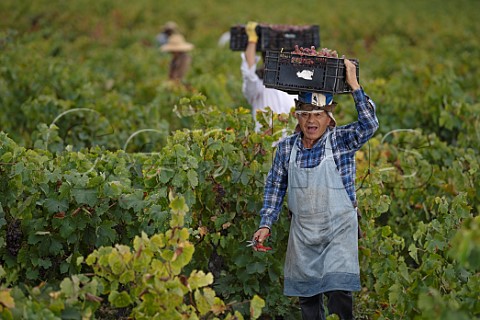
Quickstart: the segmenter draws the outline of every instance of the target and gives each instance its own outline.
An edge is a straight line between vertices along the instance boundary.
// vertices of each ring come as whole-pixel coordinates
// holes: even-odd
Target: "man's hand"
[[[248,38],[248,42],[258,43],[258,36],[256,30],[256,28],[258,24],[259,23],[251,21],[249,22],[248,22],[245,28],[246,33]]]
[[[344,61],[346,69],[346,81],[350,88],[354,91],[360,88],[360,86],[357,80],[356,73],[356,65],[351,61],[345,58],[344,57]]]
[[[254,240],[258,242],[258,244],[257,246],[253,246],[253,249],[256,251],[265,252],[271,249],[271,248],[263,246],[263,243],[270,234],[270,232],[269,228],[263,227],[265,228],[261,228],[256,231],[253,237]]]

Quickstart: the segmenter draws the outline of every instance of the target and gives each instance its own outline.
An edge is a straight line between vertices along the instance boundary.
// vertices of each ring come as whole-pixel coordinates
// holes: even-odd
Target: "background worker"
[[[169,79],[176,82],[181,82],[185,76],[188,71],[191,64],[191,56],[189,52],[194,49],[194,45],[185,41],[184,37],[179,33],[174,33],[168,38],[168,42],[160,47],[161,52],[169,52],[172,56],[169,68]]]
[[[156,39],[158,46],[161,46],[167,43],[170,36],[175,33],[180,33],[179,30],[178,25],[173,21],[168,21],[163,25],[160,33],[156,35]]]
[[[284,113],[289,114],[295,105],[295,99],[298,95],[291,95],[279,90],[271,88],[266,88],[263,83],[264,57],[262,57],[261,65],[257,69],[257,65],[261,59],[256,53],[258,38],[256,28],[259,23],[253,22],[248,22],[245,28],[248,39],[248,43],[245,50],[241,55],[242,61],[241,66],[242,80],[243,78],[242,88],[242,92],[248,102],[252,108],[253,119],[256,120],[256,114],[258,110],[262,111],[269,107],[275,113],[280,114]],[[260,128],[259,122],[256,122],[256,131]]]

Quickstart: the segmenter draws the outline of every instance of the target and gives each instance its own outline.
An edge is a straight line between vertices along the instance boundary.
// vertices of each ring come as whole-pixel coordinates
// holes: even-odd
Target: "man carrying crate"
[[[284,198],[288,192],[288,207],[292,214],[292,218],[284,268],[284,294],[288,296],[299,296],[303,320],[325,319],[323,300],[324,294],[328,300],[327,306],[329,314],[336,314],[342,319],[353,319],[353,302],[352,291],[360,291],[360,283],[358,253],[358,231],[357,204],[355,188],[355,154],[373,135],[379,126],[373,101],[368,97],[358,83],[356,75],[356,66],[349,59],[344,59],[346,71],[346,81],[352,90],[352,95],[358,114],[358,121],[337,128],[333,113],[335,105],[332,94],[312,93],[301,93],[296,101],[295,114],[301,131],[286,138],[278,144],[275,158],[266,180],[263,207],[260,212],[261,219],[259,227],[253,237],[253,249],[257,251],[267,251],[268,247],[263,246],[265,240],[269,235],[273,223],[278,220]]]

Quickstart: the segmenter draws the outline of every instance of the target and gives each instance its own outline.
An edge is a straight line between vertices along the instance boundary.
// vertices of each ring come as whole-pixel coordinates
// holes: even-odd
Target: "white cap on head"
[[[332,120],[330,124],[331,128],[336,126],[336,121],[333,115],[332,111],[334,106],[331,104],[334,104],[333,99],[333,94],[326,93],[308,92],[301,92],[298,94],[300,105],[304,104],[319,107],[318,110],[322,110],[321,106],[322,107],[328,106],[332,106],[332,108],[328,108],[327,110],[324,110],[329,116]],[[297,107],[298,109],[298,104]]]

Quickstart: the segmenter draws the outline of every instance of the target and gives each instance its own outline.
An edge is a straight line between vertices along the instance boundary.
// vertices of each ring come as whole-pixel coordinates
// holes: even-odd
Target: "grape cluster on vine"
[[[13,256],[17,256],[18,253],[21,247],[23,235],[21,228],[21,221],[16,219],[11,221],[10,222],[7,227],[7,234],[6,239],[7,249],[9,253]]]
[[[213,190],[216,196],[216,202],[218,203],[222,203],[224,199],[224,197],[226,193],[224,188],[221,184],[217,183],[215,183],[213,187]]]

